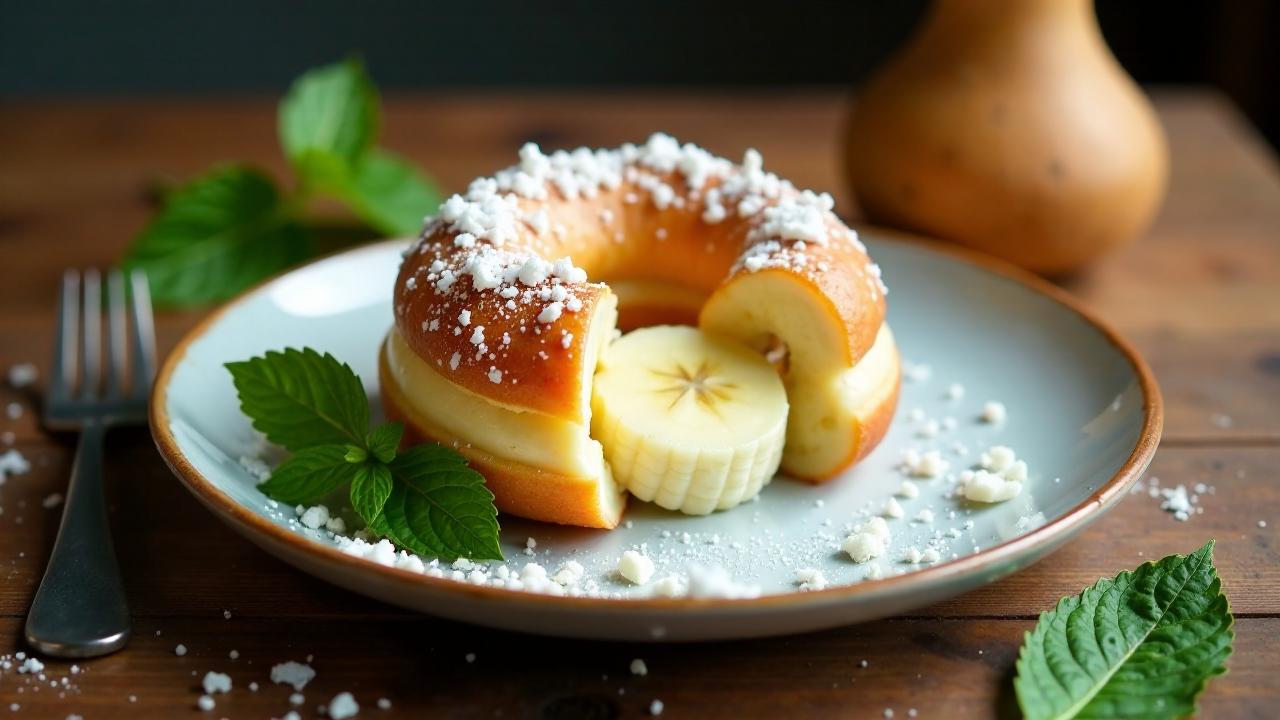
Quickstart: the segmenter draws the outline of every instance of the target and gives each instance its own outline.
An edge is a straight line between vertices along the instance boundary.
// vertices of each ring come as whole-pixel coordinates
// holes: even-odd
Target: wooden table
[[[19,717],[179,717],[194,710],[199,679],[208,669],[231,673],[236,686],[207,717],[260,718],[283,715],[290,690],[267,681],[271,664],[310,657],[319,675],[306,689],[305,718],[339,691],[352,691],[364,708],[361,717],[637,717],[660,697],[670,718],[879,717],[890,707],[897,717],[948,718],[1016,715],[1010,682],[1021,637],[1041,610],[1104,575],[1217,538],[1217,561],[1236,614],[1236,647],[1228,675],[1212,682],[1202,701],[1205,718],[1280,717],[1280,279],[1280,179],[1274,155],[1235,110],[1214,94],[1188,91],[1161,94],[1157,102],[1173,148],[1172,184],[1162,212],[1148,235],[1066,284],[1133,340],[1153,365],[1166,395],[1165,437],[1150,472],[1169,484],[1211,483],[1203,514],[1181,523],[1146,495],[1132,496],[1050,559],[988,588],[897,618],[805,636],[723,644],[637,645],[557,640],[484,630],[405,612],[329,586],[268,557],[203,511],[161,464],[146,431],[120,432],[109,440],[109,490],[118,547],[134,612],[136,636],[127,651],[83,664],[68,690],[40,689],[12,671],[0,674],[0,717],[16,701]],[[158,177],[186,177],[220,161],[245,158],[280,172],[271,100],[12,105],[0,109],[0,368],[28,360],[47,371],[56,284],[62,267],[112,264],[150,212],[146,189]],[[857,214],[839,173],[837,134],[847,103],[840,93],[475,95],[388,100],[384,143],[415,158],[448,189],[509,163],[518,144],[529,137],[548,145],[613,145],[661,128],[730,156],[756,145],[776,171],[806,187],[835,188],[843,212]],[[42,509],[42,499],[64,487],[73,448],[72,438],[50,436],[37,427],[34,393],[3,387],[0,405],[18,400],[27,409],[17,421],[0,417],[0,431],[13,431],[34,469],[0,488],[0,654],[19,650],[23,619],[53,540],[59,511]],[[199,313],[174,313],[158,319],[162,349],[172,345]],[[648,661],[647,678],[628,674],[634,656]],[[46,672],[63,678],[69,664],[51,661]],[[373,706],[383,696],[394,704],[388,712]]]

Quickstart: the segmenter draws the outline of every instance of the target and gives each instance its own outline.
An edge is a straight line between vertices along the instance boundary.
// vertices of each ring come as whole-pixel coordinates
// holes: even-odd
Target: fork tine
[[[121,395],[127,372],[127,349],[125,333],[126,329],[125,325],[126,311],[123,278],[120,269],[114,269],[107,275],[107,354],[106,397],[117,398]]]
[[[132,391],[135,396],[142,396],[148,394],[155,370],[155,335],[148,281],[146,276],[141,270],[134,270],[130,272],[132,327],[133,344],[132,348],[133,362]]]
[[[50,394],[53,400],[64,400],[70,397],[76,382],[76,363],[75,356],[78,348],[80,275],[76,270],[70,269],[64,272],[60,291],[51,387]]]
[[[80,349],[81,365],[79,396],[83,399],[92,399],[96,397],[100,382],[101,350],[101,285],[99,272],[92,267],[83,272],[82,281],[83,305],[81,321],[82,325],[82,340]]]

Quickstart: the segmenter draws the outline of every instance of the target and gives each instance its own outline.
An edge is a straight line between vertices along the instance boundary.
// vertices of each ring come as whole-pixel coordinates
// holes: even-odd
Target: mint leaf
[[[239,165],[216,169],[167,194],[162,210],[136,237],[123,262],[124,267],[146,271],[153,299],[159,305],[177,306],[201,304],[228,298],[270,275],[306,258],[310,246],[301,228],[291,221],[272,180],[262,173]]]
[[[386,520],[385,512],[372,518],[364,518],[368,530],[377,535],[385,537],[394,542],[395,539]]]
[[[346,447],[339,445],[319,445],[300,450],[275,469],[267,480],[257,486],[262,492],[273,499],[293,505],[314,503],[344,486],[355,477],[360,467],[345,461]]]
[[[345,168],[354,167],[357,160],[373,143],[378,123],[378,100],[376,91],[361,61],[352,58],[342,62],[310,70],[295,80],[280,106],[278,114],[278,133],[286,155],[306,185],[311,175],[328,174],[331,170],[317,166],[334,163]]]
[[[369,421],[368,401],[361,382],[351,368],[327,353],[322,355],[309,348],[299,350],[288,348],[282,352],[268,351],[264,356],[226,364],[238,393],[242,410],[252,421],[253,427],[264,433],[268,440],[293,451],[320,444],[364,445]]]
[[[437,191],[413,165],[390,153],[375,148],[361,158],[350,173],[336,179],[330,189],[346,201],[355,213],[379,230],[390,235],[415,235],[421,228],[425,217],[439,205],[440,197]]]
[[[396,482],[382,510],[386,528],[394,541],[416,553],[450,559],[461,557],[479,560],[501,560],[502,556],[498,541],[498,526],[492,493],[485,487],[482,475],[468,467],[464,457],[455,451],[438,445],[419,445],[395,458],[389,467]]]
[[[393,489],[393,479],[388,467],[381,463],[367,463],[356,467],[357,471],[352,481],[350,492],[350,499],[353,507],[369,525],[381,513],[385,504]]]
[[[1175,718],[1194,714],[1196,699],[1210,677],[1222,674],[1233,644],[1232,617],[1212,560],[1213,541],[1188,556],[1173,555],[1097,583],[1079,595],[1062,599],[1055,609],[1042,614],[1036,628],[1026,635],[1017,665],[1016,693],[1025,717],[1031,720],[1083,717],[1096,718]]]
[[[327,353],[287,348],[283,352],[267,351],[263,356],[226,364],[238,393],[242,410],[268,439],[296,453],[258,487],[269,496],[292,504],[314,503],[349,484],[350,503],[371,530],[416,553],[446,558],[501,559],[494,499],[481,477],[458,452],[438,445],[420,445],[398,455],[404,427],[393,421],[368,431],[370,410],[361,382],[352,369]]]
[[[395,458],[403,432],[403,424],[398,422],[390,422],[379,426],[369,434],[367,441],[368,451],[380,462],[384,464],[389,463]]]

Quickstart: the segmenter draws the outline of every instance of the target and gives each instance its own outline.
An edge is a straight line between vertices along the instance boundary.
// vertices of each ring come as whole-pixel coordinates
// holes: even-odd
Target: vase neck
[[[1049,25],[1066,29],[1097,28],[1093,0],[935,0],[927,17],[928,26],[943,28],[949,31],[979,30],[983,35],[999,29],[1019,30],[1031,25]]]

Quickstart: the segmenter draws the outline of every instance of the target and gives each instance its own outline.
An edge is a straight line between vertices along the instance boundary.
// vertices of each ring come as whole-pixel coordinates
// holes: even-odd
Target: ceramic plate
[[[510,569],[535,561],[553,572],[565,560],[577,560],[605,597],[560,597],[434,578],[342,553],[329,533],[302,527],[291,508],[272,507],[241,462],[259,443],[239,407],[225,363],[287,346],[308,346],[332,353],[356,369],[376,402],[376,350],[391,321],[390,297],[403,242],[384,242],[320,260],[271,280],[218,310],[183,340],[160,372],[152,404],[152,431],[168,464],[202,503],[253,542],[305,571],[364,595],[448,618],[543,634],[615,639],[686,640],[749,637],[809,631],[905,612],[992,581],[1039,560],[1124,496],[1154,454],[1162,422],[1159,391],[1144,363],[1127,344],[1056,288],[1019,271],[948,248],[893,238],[885,231],[863,231],[890,289],[889,318],[905,360],[916,365],[903,385],[899,410],[887,438],[862,464],[826,485],[812,486],[779,478],[766,487],[758,501],[705,517],[685,516],[632,500],[624,526],[609,532],[560,527],[502,516],[502,546]],[[1003,504],[977,505],[954,498],[948,479],[918,480],[919,497],[897,498],[905,517],[890,521],[893,542],[879,564],[884,576],[875,580],[837,548],[849,529],[881,510],[905,479],[898,467],[903,451],[938,449],[956,472],[976,464],[981,452],[993,445],[1011,446],[1030,468],[1029,480],[1020,496]],[[760,596],[748,599],[660,599],[615,577],[620,553],[642,544],[657,566],[657,577],[721,567],[739,584],[758,588]],[[829,583],[824,590],[799,592],[796,571],[819,569]],[[1007,406],[1007,419],[998,425],[979,422],[981,406],[994,399]],[[940,562],[914,565],[902,559],[910,548],[938,550]],[[964,385],[963,398],[948,397],[951,383]],[[938,422],[938,434],[928,438],[930,419]]]

